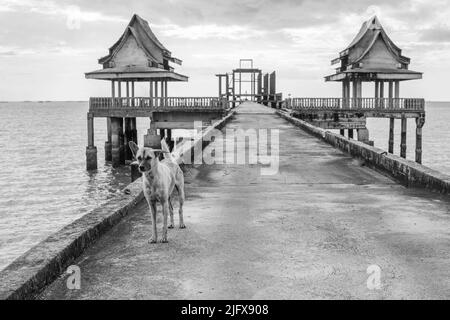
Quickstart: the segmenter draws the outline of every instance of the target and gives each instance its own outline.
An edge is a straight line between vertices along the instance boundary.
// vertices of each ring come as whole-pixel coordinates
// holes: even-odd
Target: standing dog
[[[143,177],[143,192],[151,210],[151,214],[153,233],[150,243],[157,243],[157,236],[156,217],[157,211],[156,202],[158,201],[162,204],[163,218],[163,232],[160,242],[167,243],[167,228],[174,228],[173,208],[171,201],[171,196],[175,187],[178,191],[179,201],[179,228],[185,228],[183,217],[183,206],[185,197],[184,190],[184,179],[183,172],[173,158],[164,139],[162,139],[161,144],[162,150],[157,150],[150,148],[139,148],[134,142],[130,141],[129,145],[139,169]],[[158,156],[162,153],[164,156],[164,160],[160,161]],[[166,224],[170,213],[170,226]]]

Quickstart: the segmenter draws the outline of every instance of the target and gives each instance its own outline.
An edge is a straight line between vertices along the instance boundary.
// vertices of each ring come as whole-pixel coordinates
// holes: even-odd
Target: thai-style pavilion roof
[[[336,74],[326,77],[326,81],[340,81],[357,76],[366,81],[381,80],[409,80],[422,78],[422,73],[409,70],[410,58],[402,55],[402,51],[389,37],[376,16],[363,23],[360,30],[349,46],[339,53],[339,57],[332,60],[332,65],[340,63],[340,67],[336,69]]]
[[[86,73],[86,78],[111,80],[118,79],[133,79],[137,81],[143,81],[155,78],[157,79],[162,78],[167,81],[187,81],[188,77],[173,72],[174,68],[168,63],[172,62],[181,65],[182,61],[172,56],[170,51],[160,42],[152,31],[147,21],[136,14],[134,14],[122,35],[109,49],[109,54],[97,60],[104,67],[102,69]]]

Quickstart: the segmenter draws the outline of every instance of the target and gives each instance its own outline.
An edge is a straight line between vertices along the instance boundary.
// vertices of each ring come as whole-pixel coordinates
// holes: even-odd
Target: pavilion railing
[[[156,98],[142,97],[135,97],[131,98],[123,97],[119,98],[103,97],[91,97],[89,101],[90,111],[101,110],[129,108],[143,110],[172,110],[195,110],[199,109],[204,110],[222,110],[227,109],[227,103],[226,99],[220,99],[216,97],[170,97],[164,98],[160,97]]]
[[[294,110],[354,110],[370,111],[371,110],[378,111],[376,110],[384,111],[425,111],[425,100],[420,98],[289,98],[291,99],[286,99],[284,104],[286,108]]]

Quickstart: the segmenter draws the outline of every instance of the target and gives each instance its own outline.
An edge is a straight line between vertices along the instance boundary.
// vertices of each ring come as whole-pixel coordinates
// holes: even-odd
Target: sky
[[[108,53],[108,49],[120,37],[134,12],[147,20],[157,37],[174,56],[183,60],[183,66],[174,65],[176,72],[189,76],[189,83],[169,83],[169,96],[216,96],[219,87],[215,74],[227,72],[239,66],[239,58],[253,58],[254,66],[266,72],[277,71],[277,91],[295,97],[340,97],[341,91],[339,83],[325,83],[324,76],[332,74],[334,70],[330,63],[352,40],[365,20],[376,14],[389,36],[403,50],[403,54],[411,58],[410,70],[424,72],[424,79],[406,82],[401,85],[401,97],[419,97],[435,101],[450,101],[450,92],[447,78],[450,66],[450,0],[382,0],[378,1],[358,0],[219,0],[198,0],[194,1],[174,0],[149,0],[145,1],[101,0],[58,1],[44,0],[0,0],[0,101],[45,100],[86,100],[91,96],[109,96],[110,84],[105,81],[84,79],[84,73],[102,68],[97,60]],[[365,84],[362,95],[370,97],[374,94],[373,84]],[[148,90],[142,83],[136,90],[137,95],[145,96]]]

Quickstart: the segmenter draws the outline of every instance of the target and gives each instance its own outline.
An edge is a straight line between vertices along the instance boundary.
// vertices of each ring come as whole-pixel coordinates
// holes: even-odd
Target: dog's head
[[[129,146],[133,154],[135,161],[131,164],[137,164],[140,172],[143,173],[150,171],[152,167],[152,162],[154,166],[154,161],[158,161],[160,154],[164,152],[163,150],[159,150],[155,149],[142,147],[140,149],[134,141],[129,141]]]

